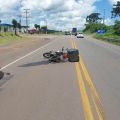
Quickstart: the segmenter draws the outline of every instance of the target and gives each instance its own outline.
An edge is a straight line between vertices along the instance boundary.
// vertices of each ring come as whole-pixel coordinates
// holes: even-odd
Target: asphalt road
[[[78,39],[73,36],[62,36],[64,37],[59,37],[43,46],[35,50],[24,56],[2,67],[2,71],[11,73],[12,76],[8,77],[7,81],[6,79],[0,80],[0,120],[86,120],[119,120],[120,110],[120,93],[119,95],[120,87],[120,47],[106,43],[86,37],[83,39]],[[42,56],[43,53],[50,50],[60,50],[63,46],[67,48],[75,48],[79,49],[80,55],[80,62],[76,63],[68,63],[70,62],[62,63],[48,63]]]

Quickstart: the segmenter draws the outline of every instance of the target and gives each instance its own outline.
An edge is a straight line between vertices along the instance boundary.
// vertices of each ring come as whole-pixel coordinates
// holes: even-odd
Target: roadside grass
[[[94,38],[105,41],[106,42],[113,43],[111,44],[119,45],[120,47],[120,36],[114,34],[108,33],[107,33],[103,35],[96,35],[98,34],[93,35]]]
[[[64,35],[64,33],[62,32],[57,32],[53,33],[47,33],[50,35]]]
[[[86,35],[90,35],[90,36],[99,40],[100,40],[111,43],[117,45],[119,45],[120,47],[120,36],[114,34],[114,31],[111,29],[106,32],[108,33],[106,33],[102,35],[101,35],[94,33],[90,33],[89,31],[85,32]]]
[[[25,40],[25,37],[21,36],[17,36],[13,34],[12,36],[11,33],[8,33],[4,34],[6,33],[1,33],[0,38],[0,45],[8,44],[13,42],[17,42],[20,41]]]
[[[27,41],[25,40],[30,40],[34,35],[28,34],[22,34],[18,36],[17,37],[14,33],[12,34],[7,32],[5,35],[5,33],[1,33],[0,36],[0,45],[5,45],[14,43],[18,42]],[[51,36],[58,35],[56,36],[64,35],[63,32],[58,32],[54,33],[42,34],[35,34],[35,35],[39,35],[42,36],[43,35],[47,37],[47,36]]]
[[[87,32],[85,32],[83,33],[87,35],[91,35],[93,34],[89,31],[85,31]]]

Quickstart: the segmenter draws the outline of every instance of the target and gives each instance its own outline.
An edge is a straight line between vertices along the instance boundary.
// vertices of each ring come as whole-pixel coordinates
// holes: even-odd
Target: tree
[[[6,36],[6,32],[8,31],[8,28],[6,27],[4,27],[4,32]]]
[[[106,30],[106,25],[102,24],[101,22],[102,18],[98,17],[100,16],[100,13],[94,13],[90,14],[90,15],[86,17],[86,23],[87,21],[86,28],[85,27],[84,32],[89,31],[87,32],[93,33],[98,31],[99,30]]]
[[[1,23],[2,21],[0,19],[0,36],[1,34]]]
[[[120,21],[116,21],[114,27],[113,27],[115,31],[115,34],[120,35]]]
[[[114,4],[113,7],[111,14],[112,12],[112,18],[120,17],[120,1],[117,1],[117,4]]]
[[[89,23],[91,24],[87,24],[85,30],[84,28],[84,32],[89,31],[91,33],[97,32],[99,30],[105,30],[106,31],[107,30],[107,26],[103,24],[99,23]]]
[[[39,33],[40,33],[40,25],[36,24],[34,26]]]
[[[17,30],[18,24],[16,19],[13,19],[12,21],[13,27],[15,31],[15,35],[17,35]]]
[[[34,26],[37,30],[38,26],[36,23]]]
[[[19,32],[21,32],[21,29],[22,27],[20,23],[17,23],[17,27],[19,28]]]
[[[47,26],[42,26],[41,29],[42,32],[45,33],[46,33],[47,30]]]
[[[40,29],[40,25],[38,25],[37,28]]]
[[[39,34],[41,30],[40,29],[40,25],[38,25],[37,27],[38,29]]]
[[[99,17],[100,13],[94,13],[90,14],[88,17],[87,15],[86,22],[89,23],[96,23],[101,22],[102,18]]]
[[[36,24],[34,26],[37,30],[40,29],[40,25]]]

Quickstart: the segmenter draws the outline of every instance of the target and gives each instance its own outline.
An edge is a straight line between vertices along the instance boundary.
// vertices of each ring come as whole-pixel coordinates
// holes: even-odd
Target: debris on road
[[[0,71],[0,81],[4,76],[4,72]]]
[[[2,71],[0,71],[0,80],[7,80],[12,76],[11,73],[6,73]]]

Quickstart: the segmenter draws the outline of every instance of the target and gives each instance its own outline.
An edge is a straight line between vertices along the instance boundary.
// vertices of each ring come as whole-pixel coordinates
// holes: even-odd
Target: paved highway
[[[12,62],[8,64],[3,66],[2,69],[5,72],[10,72],[12,75],[12,77],[4,82],[4,85],[0,80],[1,85],[0,86],[0,120],[114,120],[118,120],[120,113],[120,93],[119,95],[120,87],[120,47],[106,43],[87,37],[83,39],[78,39],[73,36],[61,36],[39,48],[34,51],[29,51],[29,53]],[[67,48],[75,48],[79,49],[80,55],[80,62],[76,63],[68,63],[70,62],[62,63],[48,63],[42,56],[43,53],[50,50],[60,50],[63,46]]]

